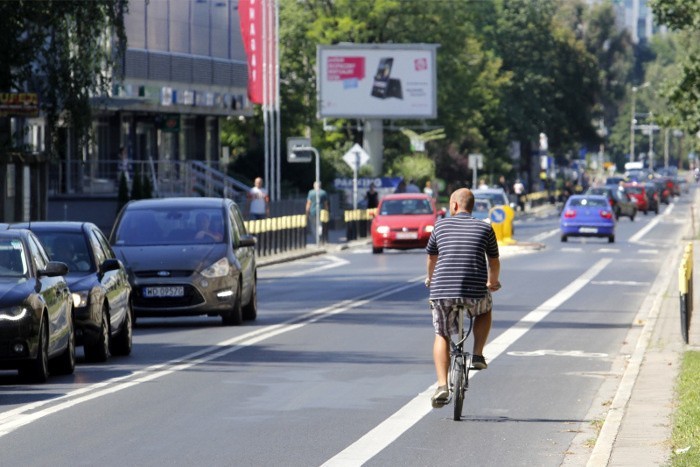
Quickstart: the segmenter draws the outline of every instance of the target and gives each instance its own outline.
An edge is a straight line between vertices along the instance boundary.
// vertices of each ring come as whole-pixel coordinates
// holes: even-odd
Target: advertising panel
[[[317,79],[318,113],[320,118],[418,118],[437,118],[436,90],[437,86],[436,53],[437,44],[354,44],[352,45],[319,46],[317,50]]]

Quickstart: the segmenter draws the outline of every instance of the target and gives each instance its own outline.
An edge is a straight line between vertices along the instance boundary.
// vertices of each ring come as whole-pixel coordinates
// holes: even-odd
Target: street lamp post
[[[636,111],[635,107],[636,101],[636,92],[640,89],[650,86],[650,82],[646,82],[641,85],[632,87],[631,106],[630,138],[630,161],[635,161],[635,148],[634,135],[636,120]]]

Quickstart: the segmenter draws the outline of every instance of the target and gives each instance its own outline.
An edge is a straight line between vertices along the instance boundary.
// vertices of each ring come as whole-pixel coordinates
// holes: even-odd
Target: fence
[[[693,308],[693,246],[690,242],[685,249],[678,273],[679,277],[680,305],[681,332],[685,343],[689,344],[689,331]]]

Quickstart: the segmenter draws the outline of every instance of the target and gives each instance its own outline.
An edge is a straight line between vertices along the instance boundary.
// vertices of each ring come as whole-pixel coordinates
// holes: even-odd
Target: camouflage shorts
[[[440,299],[430,300],[430,309],[432,313],[433,323],[436,334],[447,337],[458,333],[458,320],[460,308],[465,310],[465,316],[468,315],[475,317],[492,311],[492,300],[491,293],[487,292],[486,296],[480,299],[470,298]]]

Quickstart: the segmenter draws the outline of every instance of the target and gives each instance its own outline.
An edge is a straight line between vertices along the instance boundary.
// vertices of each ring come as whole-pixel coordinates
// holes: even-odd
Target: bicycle
[[[461,417],[464,399],[468,389],[469,379],[469,371],[475,369],[472,365],[472,355],[464,350],[464,343],[471,333],[473,326],[473,316],[469,314],[469,324],[466,334],[464,331],[464,317],[465,311],[464,307],[460,307],[459,311],[458,326],[458,338],[457,342],[453,341],[452,336],[449,336],[450,348],[450,365],[448,371],[448,386],[449,394],[447,403],[449,403],[454,396],[454,402],[453,421],[459,421]]]

